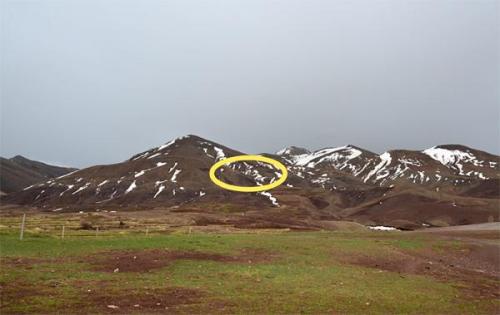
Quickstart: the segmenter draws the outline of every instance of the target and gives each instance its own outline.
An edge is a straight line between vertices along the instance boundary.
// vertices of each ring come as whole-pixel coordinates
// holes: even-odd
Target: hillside
[[[59,167],[28,159],[22,156],[18,155],[9,159],[0,157],[0,190],[4,193],[10,193],[19,191],[29,186],[46,180],[52,178],[60,176],[76,170],[73,168]]]
[[[216,161],[243,153],[194,135],[188,135],[135,155],[125,161],[115,164],[94,166],[36,184],[22,191],[3,198],[4,202],[33,206],[50,211],[69,211],[118,209],[125,210],[162,209],[198,213],[191,218],[198,222],[212,222],[241,224],[245,226],[261,222],[263,226],[289,224],[310,226],[312,221],[347,219],[370,225],[382,224],[407,228],[435,225],[450,225],[499,221],[498,209],[500,173],[497,156],[462,146],[438,146],[423,151],[393,150],[380,155],[352,145],[335,148],[327,148],[313,152],[297,147],[286,148],[274,154],[263,154],[279,160],[287,166],[289,176],[285,184],[271,191],[258,193],[240,193],[223,190],[211,182],[207,171]],[[239,162],[220,168],[217,176],[225,182],[245,186],[262,185],[276,180],[281,174],[272,166],[258,162]],[[208,220],[207,214],[215,214]]]

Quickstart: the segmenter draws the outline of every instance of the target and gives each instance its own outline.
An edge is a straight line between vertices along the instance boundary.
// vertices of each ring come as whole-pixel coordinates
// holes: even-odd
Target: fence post
[[[62,227],[61,238],[64,239],[65,235],[65,227],[63,224]]]
[[[25,223],[26,215],[24,212],[23,216],[20,230],[20,240],[23,240],[24,233]]]
[[[96,228],[96,232],[95,236],[97,237],[98,235],[99,229],[98,225]]]
[[[149,228],[147,225],[146,230],[146,236],[148,236],[149,232]]]

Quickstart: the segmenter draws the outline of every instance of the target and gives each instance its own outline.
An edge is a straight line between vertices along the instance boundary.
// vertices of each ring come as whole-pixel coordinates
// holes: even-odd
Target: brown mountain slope
[[[462,192],[460,195],[469,197],[484,198],[499,198],[500,194],[500,179],[489,179],[483,181],[476,185]],[[500,212],[500,206],[499,209]]]
[[[22,190],[24,188],[39,182],[45,181],[48,179],[60,176],[76,170],[77,169],[49,165],[44,163],[28,159],[19,155],[10,159],[0,158],[0,190],[5,193],[10,193]]]
[[[223,190],[210,181],[208,171],[216,161],[243,153],[190,134],[136,155],[122,163],[95,166],[37,184],[30,188],[3,198],[5,202],[29,205],[52,211],[76,211],[84,209],[165,209],[169,211],[197,212],[195,222],[207,222],[205,214],[237,213],[249,223],[256,216],[261,220],[292,220],[296,226],[298,221],[347,219],[367,224],[393,225],[404,228],[413,228],[425,225],[449,225],[497,220],[500,196],[496,191],[496,184],[500,178],[496,156],[464,147],[440,146],[423,151],[395,150],[380,155],[354,146],[324,149],[312,152],[296,147],[285,149],[275,154],[263,154],[279,160],[287,166],[289,177],[283,185],[271,191],[260,193],[240,193]],[[225,182],[243,186],[263,185],[275,180],[281,175],[273,166],[257,162],[239,162],[219,169],[217,176]]]
[[[400,189],[396,188],[379,198],[375,198],[364,204],[342,210],[339,216],[345,219],[353,220],[362,224],[392,226],[405,229],[413,229],[425,226],[440,226],[469,224],[493,221],[500,221],[499,199],[474,198],[437,192],[419,188],[406,188]]]
[[[281,150],[277,153],[289,162],[295,169],[297,173],[315,173],[317,177],[315,181],[326,181],[325,177],[329,178],[338,177],[339,173],[357,178],[365,183],[383,186],[398,185],[414,186],[447,191],[456,193],[476,185],[487,179],[500,179],[500,165],[499,157],[486,152],[458,145],[442,145],[421,151],[405,150],[391,150],[380,155],[354,146],[350,145],[343,147],[322,149],[314,152],[310,152],[304,149],[298,150],[290,148]],[[331,176],[327,173],[338,172]]]
[[[73,206],[95,208],[122,206],[123,207],[140,207],[145,208],[178,206],[195,202],[214,203],[218,202],[240,204],[250,207],[255,206],[274,206],[278,204],[270,193],[250,194],[237,193],[224,190],[212,183],[208,175],[209,168],[218,160],[223,158],[242,154],[242,153],[193,135],[189,135],[136,155],[126,161],[117,164],[96,166],[80,170],[71,174],[42,183],[7,198],[7,202],[55,207]],[[226,182],[244,186],[253,186],[270,182],[280,175],[272,166],[263,163],[241,162],[218,170],[218,176]],[[303,179],[291,174],[289,180],[299,184]]]

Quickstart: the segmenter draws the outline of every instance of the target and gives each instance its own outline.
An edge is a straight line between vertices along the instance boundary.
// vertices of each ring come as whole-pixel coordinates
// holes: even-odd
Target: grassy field
[[[402,232],[331,232],[242,231],[238,233],[196,232],[189,234],[183,229],[148,234],[118,231],[108,231],[95,237],[91,231],[88,236],[69,236],[62,240],[58,232],[53,234],[28,231],[21,242],[16,230],[5,228],[0,230],[1,252],[1,314],[37,313],[229,313],[269,313],[438,314],[498,314],[498,278],[454,268],[450,261],[465,254],[469,247],[454,240]]]

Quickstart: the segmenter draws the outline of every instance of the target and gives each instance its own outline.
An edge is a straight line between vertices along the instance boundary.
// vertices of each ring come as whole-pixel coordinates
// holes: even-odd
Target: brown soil
[[[414,231],[413,233],[426,235],[427,234],[437,235],[438,237],[462,242],[485,243],[495,244],[499,245],[498,241],[500,240],[500,222],[493,222],[491,223],[486,223],[467,225],[443,227],[439,228],[430,228]],[[485,240],[492,240],[495,242],[485,242]]]
[[[396,272],[403,277],[408,274],[413,274],[429,276],[442,281],[453,281],[457,283],[466,295],[475,298],[500,298],[500,258],[497,246],[491,245],[475,245],[471,244],[464,248],[456,249],[447,249],[446,251],[432,250],[407,250],[393,249],[389,255],[360,254],[343,258],[344,262],[385,271]]]
[[[203,295],[202,291],[193,289],[174,287],[146,289],[134,292],[123,293],[123,291],[117,292],[112,292],[105,290],[87,292],[85,300],[80,306],[72,307],[72,312],[76,309],[81,309],[83,313],[87,313],[87,308],[96,309],[101,313],[127,314],[132,313],[148,314],[153,313],[177,313],[184,307],[199,303],[200,299]]]
[[[93,271],[114,272],[148,272],[152,270],[165,267],[177,260],[183,259],[192,260],[204,260],[229,263],[244,263],[248,264],[259,263],[270,261],[277,256],[259,250],[249,249],[244,249],[236,256],[190,251],[178,251],[154,249],[149,250],[131,251],[112,251],[104,252],[95,255],[91,258],[84,258],[78,262],[91,263]]]
[[[4,314],[3,313],[3,309],[7,307],[11,304],[18,304],[20,300],[28,297],[35,296],[44,295],[43,291],[35,287],[31,284],[26,282],[16,281],[11,281],[7,283],[0,281],[0,313]]]
[[[83,280],[78,280],[73,282],[71,286],[81,291],[78,301],[71,301],[58,307],[58,311],[62,314],[101,314],[105,313],[116,314],[123,314],[190,313],[220,313],[228,310],[231,305],[229,302],[217,299],[203,300],[205,293],[199,289],[176,287],[153,288],[149,287],[144,287],[122,290],[108,280],[89,281]],[[11,305],[18,305],[22,299],[40,296],[56,297],[57,293],[46,286],[17,281],[13,281],[6,283],[0,283],[0,314],[18,314],[25,313],[10,310]],[[28,312],[42,314],[46,313],[44,305],[33,305]]]
[[[17,257],[13,258],[9,257],[5,258],[5,257],[0,259],[0,265],[2,265],[12,267],[22,267],[26,269],[30,269],[33,265],[47,262],[51,262],[49,260],[37,258],[27,257]]]
[[[373,224],[391,226],[406,230],[414,230],[422,227],[422,223],[428,223],[432,225],[467,225],[487,222],[492,219],[495,221],[500,221],[498,206],[498,202],[492,199],[459,198],[451,199],[444,199],[430,192],[425,192],[414,190],[408,190],[397,194],[389,195],[383,198],[356,208],[342,210],[342,218],[347,218],[365,224]]]

